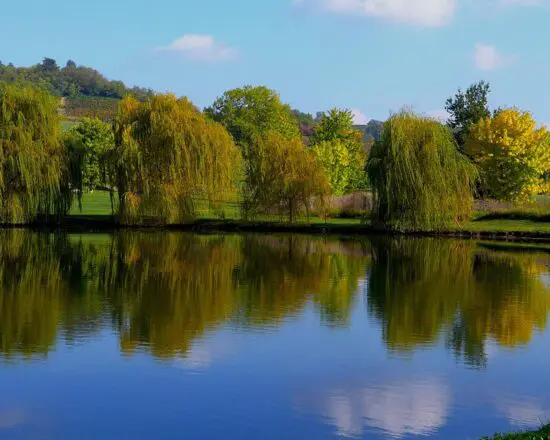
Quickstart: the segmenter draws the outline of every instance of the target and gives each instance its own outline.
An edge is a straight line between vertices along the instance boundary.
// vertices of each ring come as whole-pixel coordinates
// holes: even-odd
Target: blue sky
[[[46,56],[56,58],[61,65],[68,59],[99,69],[110,78],[187,96],[200,106],[208,105],[225,90],[247,84],[266,85],[278,91],[283,99],[294,107],[310,112],[336,107],[355,109],[359,119],[383,118],[405,106],[429,115],[441,115],[446,97],[482,78],[492,84],[491,104],[495,107],[513,105],[532,112],[538,122],[550,121],[550,6],[550,0],[158,0],[98,0],[83,2],[64,0],[21,0],[2,3],[0,34],[0,61],[29,66]]]

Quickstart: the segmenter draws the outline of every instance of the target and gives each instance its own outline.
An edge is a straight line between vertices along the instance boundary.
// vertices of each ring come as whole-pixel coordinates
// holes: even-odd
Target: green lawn
[[[70,215],[89,216],[102,216],[111,215],[111,205],[109,193],[105,191],[84,192],[82,199],[82,211],[79,210],[78,200],[74,199],[70,214]]]
[[[461,228],[456,227],[455,230],[459,230],[475,232],[517,232],[550,234],[550,218],[546,216],[538,216],[527,213],[522,219],[520,214],[489,218],[482,218],[468,222]],[[78,201],[74,201],[70,214],[74,216],[111,216],[111,206],[108,192],[102,191],[95,191],[83,194],[82,211],[78,210]],[[361,225],[361,221],[357,219],[350,219],[330,218],[326,220],[321,218],[312,217],[308,219],[302,218],[297,221],[298,224],[322,225],[355,228]],[[203,206],[198,206],[198,220],[222,220],[219,213],[212,211],[205,202]],[[238,204],[226,206],[224,213],[223,220],[239,220],[240,216]],[[281,218],[275,216],[257,219],[259,221],[278,222]]]
[[[529,220],[523,220],[519,219],[515,220],[507,219],[496,219],[492,220],[484,220],[472,221],[466,224],[463,229],[467,231],[480,232],[482,231],[487,232],[531,232],[550,233],[550,222],[545,222]]]
[[[487,438],[483,440],[550,440],[550,425],[546,426],[537,431],[525,432],[521,433],[503,434],[498,434],[493,437]]]

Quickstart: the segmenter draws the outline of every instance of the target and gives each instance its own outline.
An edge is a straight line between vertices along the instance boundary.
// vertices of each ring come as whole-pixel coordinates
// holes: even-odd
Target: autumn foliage
[[[524,201],[531,200],[534,196],[547,190],[547,185],[543,179],[543,174],[550,170],[550,133],[544,128],[537,128],[536,123],[530,113],[512,109],[507,109],[496,113],[493,117],[484,118],[470,128],[466,143],[466,151],[474,160],[480,169],[486,191],[494,198],[513,201]]]
[[[116,183],[119,194],[119,218],[122,223],[141,223],[145,221],[168,223],[184,222],[195,217],[195,203],[198,198],[214,202],[236,191],[236,173],[240,166],[240,154],[228,132],[219,124],[207,118],[186,99],[178,99],[172,95],[157,95],[143,104],[132,98],[126,98],[120,105],[115,125],[115,156]]]

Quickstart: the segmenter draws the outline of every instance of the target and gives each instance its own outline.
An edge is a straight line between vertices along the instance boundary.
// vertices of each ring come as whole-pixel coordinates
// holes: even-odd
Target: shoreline
[[[212,233],[214,232],[243,233],[255,232],[260,233],[285,233],[325,235],[370,236],[377,235],[419,237],[432,237],[517,242],[550,242],[550,232],[545,232],[514,230],[482,230],[462,229],[438,231],[415,231],[403,232],[380,229],[365,224],[353,223],[315,223],[291,224],[268,221],[255,221],[202,219],[183,224],[172,224],[164,225],[156,224],[124,225],[120,224],[111,216],[69,216],[58,222],[54,222],[27,224],[0,224],[0,228],[7,229],[24,229],[73,232],[91,232],[125,230],[160,231],[178,231]]]

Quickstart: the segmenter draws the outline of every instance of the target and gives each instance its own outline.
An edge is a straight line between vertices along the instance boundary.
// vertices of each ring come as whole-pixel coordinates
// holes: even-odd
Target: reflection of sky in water
[[[0,410],[0,431],[6,429],[14,428],[21,425],[26,422],[27,418],[27,414],[23,410],[19,409],[8,409],[6,410]]]
[[[420,435],[427,435],[435,431],[445,423],[450,403],[450,391],[446,385],[428,380],[409,383],[397,383],[378,387],[353,390],[334,390],[327,395],[326,400],[325,414],[337,428],[338,434],[345,436],[362,436],[365,426],[378,429],[393,437],[401,437],[407,434]]]
[[[529,427],[533,427],[548,423],[550,420],[550,408],[549,401],[543,402],[541,399],[515,396],[497,402],[496,406],[500,412],[502,412],[512,425],[522,428]]]
[[[440,439],[474,439],[497,432],[534,427],[550,420],[550,332],[540,318],[541,332],[522,332],[534,326],[530,314],[542,310],[548,289],[538,289],[542,283],[550,288],[550,275],[541,275],[542,282],[534,286],[513,261],[477,260],[476,275],[453,292],[450,282],[429,284],[440,272],[412,271],[417,289],[404,295],[411,283],[405,277],[397,290],[373,297],[369,259],[350,266],[355,273],[348,302],[344,301],[346,289],[326,290],[331,279],[300,284],[306,274],[293,262],[285,273],[301,288],[292,290],[292,283],[261,296],[259,287],[245,291],[221,291],[213,284],[210,297],[204,295],[204,281],[213,275],[203,272],[195,290],[160,296],[155,281],[151,292],[143,292],[143,304],[122,285],[121,329],[115,328],[109,315],[93,328],[84,306],[80,325],[67,326],[73,339],[60,338],[32,362],[19,355],[0,367],[0,440],[47,438],[34,433],[47,433],[54,439],[167,438],[294,440],[343,437],[376,439],[424,436]],[[461,315],[472,314],[458,335],[464,345],[475,329],[471,351],[485,362],[473,365],[449,349],[447,334],[451,321],[439,320],[443,312],[452,319],[456,301],[448,291],[467,304]],[[515,273],[487,291],[473,289],[515,268]],[[279,275],[267,279],[260,264],[258,278],[243,278],[245,282],[280,283]],[[383,270],[377,275],[384,286],[404,272]],[[53,306],[70,314],[72,302],[54,296]],[[340,270],[347,261],[327,256],[327,267]],[[166,273],[169,282],[190,262],[185,260]],[[393,350],[384,337],[391,331],[400,350]],[[157,358],[148,349],[155,340],[163,357]],[[225,287],[232,288],[235,274],[230,266]],[[249,316],[232,308],[239,297]],[[385,316],[368,309],[374,298]],[[126,342],[136,343],[139,350],[120,350]],[[534,299],[532,308],[517,309],[518,304]],[[86,295],[66,296],[85,305]],[[194,307],[186,314],[174,313],[186,311],[184,298]],[[129,272],[125,280],[139,279],[139,273]],[[342,244],[327,243],[337,254]],[[123,342],[121,333],[135,337]],[[435,330],[422,332],[423,323]],[[346,276],[334,284],[345,286]],[[35,337],[44,334],[37,324]],[[518,295],[509,304],[510,292]],[[225,298],[224,307],[213,307]],[[316,247],[309,257],[319,256]],[[431,285],[433,297],[425,294]],[[42,311],[42,303],[37,302],[36,310]],[[42,313],[29,313],[34,319]]]

